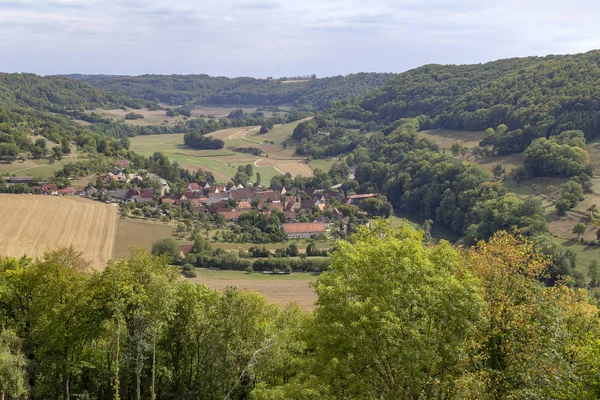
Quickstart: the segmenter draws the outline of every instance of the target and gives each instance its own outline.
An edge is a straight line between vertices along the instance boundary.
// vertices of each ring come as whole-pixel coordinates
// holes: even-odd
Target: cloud
[[[482,62],[500,58],[551,53],[579,52],[600,46],[600,27],[594,17],[600,13],[600,2],[588,0],[573,0],[567,3],[557,0],[507,0],[500,2],[489,0],[310,0],[297,1],[269,0],[5,0],[0,2],[0,71],[31,71],[44,74],[73,72],[131,74],[156,73],[208,73],[214,75],[274,76],[315,73],[320,76],[363,71],[400,71],[430,62],[453,63]]]
[[[252,2],[247,2],[240,4],[237,8],[241,9],[256,10],[274,10],[280,8],[280,4],[279,4],[275,2],[267,1],[250,1]]]

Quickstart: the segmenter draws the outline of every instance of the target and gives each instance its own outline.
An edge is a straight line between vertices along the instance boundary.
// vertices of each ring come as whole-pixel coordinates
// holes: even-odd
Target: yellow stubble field
[[[41,257],[45,252],[64,246],[72,246],[83,254],[84,258],[91,262],[94,268],[103,268],[113,255],[117,226],[117,207],[76,197],[56,197],[33,195],[0,194],[0,256],[12,256],[19,257],[25,254],[31,257]]]

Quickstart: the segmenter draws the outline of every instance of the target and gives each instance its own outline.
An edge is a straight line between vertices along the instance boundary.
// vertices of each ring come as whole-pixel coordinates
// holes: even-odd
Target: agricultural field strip
[[[20,256],[24,254],[35,257],[41,256],[44,252],[60,246],[74,246],[78,251],[82,251],[85,257],[97,268],[103,267],[112,257],[116,233],[116,208],[99,203],[77,198],[71,198],[17,195],[0,195],[0,200],[5,205],[0,212],[0,220],[4,222],[0,227],[0,254],[5,255]]]

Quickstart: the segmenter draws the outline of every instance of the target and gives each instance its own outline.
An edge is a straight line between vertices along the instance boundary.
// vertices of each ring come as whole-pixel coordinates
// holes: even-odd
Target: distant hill
[[[336,101],[367,94],[368,92],[387,83],[394,75],[390,73],[360,73],[344,76],[317,78],[313,77],[282,79],[261,79],[245,77],[234,78],[222,77],[211,77],[207,75],[158,75],[128,76],[88,75],[73,74],[66,77],[86,82],[111,92],[149,101],[157,101],[174,105],[234,105],[278,105],[289,104],[294,106],[320,110],[328,107]]]
[[[80,81],[59,77],[44,77],[32,74],[16,74],[0,73],[0,105],[6,108],[23,107],[30,107],[40,111],[48,111],[56,113],[64,113],[75,110],[82,111],[101,107],[112,108],[128,107],[137,108],[145,106],[148,102],[109,92]]]
[[[536,137],[547,136],[571,129],[582,129],[588,139],[600,136],[600,51],[595,50],[585,54],[507,59],[476,65],[426,65],[395,76],[385,85],[366,95],[359,101],[336,110],[339,117],[389,124],[401,118],[423,115],[429,117],[431,127],[465,130],[482,130],[504,124],[511,130],[521,129],[522,140],[525,145]]]

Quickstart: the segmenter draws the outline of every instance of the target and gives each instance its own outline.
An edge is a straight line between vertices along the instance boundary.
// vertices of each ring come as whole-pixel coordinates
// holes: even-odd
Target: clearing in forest
[[[112,257],[117,225],[117,207],[76,197],[55,197],[35,195],[24,195],[0,194],[0,201],[2,205],[0,211],[0,255],[19,257],[25,254],[32,257],[40,257],[46,252],[64,246],[72,246],[78,251],[82,252],[86,260],[90,261],[95,268],[103,268]]]

